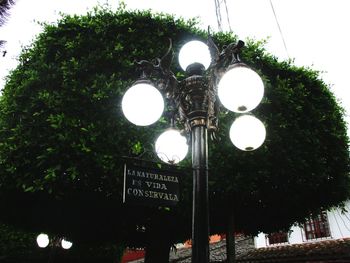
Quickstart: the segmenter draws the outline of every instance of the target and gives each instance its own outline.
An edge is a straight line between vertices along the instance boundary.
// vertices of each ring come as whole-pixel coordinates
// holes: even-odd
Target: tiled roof
[[[345,239],[329,240],[322,241],[299,244],[279,246],[266,248],[254,249],[237,255],[237,263],[247,263],[286,262],[320,262],[324,263],[328,262],[346,263],[346,262],[350,263],[350,238]],[[211,262],[225,262],[226,256],[226,245],[224,240],[210,245],[211,254]],[[183,263],[191,262],[191,249],[187,248],[179,249],[175,252],[171,252],[170,257],[170,262]],[[132,262],[144,262],[142,260]]]
[[[221,241],[210,244],[210,262],[213,263],[225,262],[226,258],[226,240],[221,240]],[[191,263],[191,248],[181,248],[179,249],[170,251],[170,255],[169,262],[174,263]],[[254,249],[254,243],[252,237],[236,236],[236,255],[238,256],[245,253],[249,250]],[[144,259],[141,259],[129,262],[130,263],[140,263],[144,262]]]
[[[350,262],[350,238],[346,238],[346,239],[328,240],[316,242],[273,247],[256,249],[238,258],[237,262],[248,262],[252,263],[257,262],[297,262],[302,262],[306,260],[310,262],[322,260],[322,262]]]
[[[213,244],[210,244],[210,250],[211,262],[223,262],[224,259],[226,259],[226,245],[224,240]],[[175,250],[177,251],[171,250],[170,255],[169,262],[174,263],[190,263],[191,261],[191,248],[187,247],[189,248],[183,248]],[[131,263],[140,263],[144,262],[143,258],[138,260],[132,261],[129,262]]]

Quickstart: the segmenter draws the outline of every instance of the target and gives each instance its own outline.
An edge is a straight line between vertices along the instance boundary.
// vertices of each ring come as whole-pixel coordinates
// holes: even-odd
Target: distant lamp
[[[253,110],[260,102],[263,97],[264,93],[264,86],[263,82],[261,78],[255,71],[251,69],[243,63],[238,63],[232,65],[229,70],[225,73],[219,82],[218,87],[218,95],[221,102],[225,107],[231,111],[239,113],[244,113]]]
[[[44,248],[48,246],[49,244],[49,238],[47,234],[42,233],[38,235],[36,239],[37,243],[40,248]]]
[[[204,69],[206,69],[210,66],[211,62],[211,57],[209,49],[207,45],[200,41],[195,40],[188,42],[181,48],[178,57],[179,55],[179,63],[181,67],[185,72],[189,66],[195,63],[198,63],[204,66]]]
[[[173,128],[170,128],[161,134],[156,141],[155,146],[155,150],[158,157],[163,161],[167,163],[174,164],[179,162],[186,157],[188,151],[188,147],[187,142],[185,137],[181,135],[179,131]]]
[[[164,101],[162,96],[158,89],[153,86],[150,82],[140,81],[128,89],[123,97],[122,102],[122,109],[125,116],[129,121],[136,125],[141,126],[145,126],[150,125],[157,121],[161,116],[163,112],[164,108]]]
[[[263,143],[265,139],[266,135],[266,130],[264,124],[260,120],[253,116],[249,115],[244,115],[237,118],[233,123],[230,129],[230,138],[233,144],[238,148],[244,151],[252,151],[260,147]]]
[[[68,241],[64,239],[61,240],[61,245],[63,249],[70,249],[72,246],[72,242]]]

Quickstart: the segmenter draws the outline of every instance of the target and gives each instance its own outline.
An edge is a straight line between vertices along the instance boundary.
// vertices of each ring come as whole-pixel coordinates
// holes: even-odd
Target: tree
[[[8,11],[13,3],[14,5],[14,0],[0,0],[0,26],[2,26],[5,22],[8,15]],[[5,42],[4,40],[0,40],[0,48],[4,43]]]
[[[175,212],[165,212],[157,209],[135,208],[125,207],[122,202],[123,174],[123,161],[121,157],[129,154],[132,150],[139,151],[138,146],[154,140],[156,135],[154,131],[164,127],[164,123],[150,130],[133,126],[126,121],[120,109],[120,101],[122,94],[135,76],[133,60],[142,58],[141,48],[151,47],[157,37],[144,43],[137,43],[138,36],[132,27],[141,27],[148,24],[150,33],[156,26],[158,34],[162,34],[162,28],[168,26],[177,27],[172,18],[153,20],[151,14],[105,13],[103,11],[83,17],[66,17],[57,26],[47,26],[45,31],[34,44],[23,53],[19,66],[10,77],[3,94],[1,121],[3,125],[2,138],[8,140],[1,145],[2,153],[1,177],[0,182],[2,202],[0,206],[7,213],[2,213],[2,221],[21,226],[36,232],[58,233],[69,238],[75,242],[96,243],[126,242],[130,245],[141,246],[145,245],[145,234],[139,231],[139,226],[149,225],[150,219],[156,215],[167,216]],[[18,166],[10,160],[14,157],[25,158],[34,157],[36,164]],[[17,135],[23,132],[28,135],[32,132],[36,134],[28,146],[25,137]],[[192,25],[181,21],[183,36],[189,36],[187,32]],[[24,99],[22,91],[27,94],[24,104],[16,106],[20,97]],[[12,126],[11,119],[16,115],[21,124]],[[190,233],[186,231],[180,239],[188,238]],[[129,56],[138,49],[141,51],[139,55]],[[159,50],[153,49],[152,56],[156,56]],[[12,92],[16,90],[22,93],[19,97]],[[38,83],[39,79],[46,83],[45,87]],[[18,81],[22,82],[16,89],[14,85]],[[45,60],[35,62],[34,57]],[[168,41],[165,35],[163,41],[166,45]],[[79,69],[80,63],[84,64],[84,69]],[[109,42],[109,47],[105,46],[104,41]],[[77,66],[76,71],[72,70],[73,65]],[[12,143],[19,144],[13,149]],[[176,228],[171,228],[175,234]],[[56,42],[56,38],[63,40]]]
[[[5,19],[8,14],[9,13],[7,13],[11,6],[12,5],[14,4],[14,0],[1,0],[0,3],[0,25],[4,25],[3,24],[5,21]]]
[[[191,172],[183,181],[181,203],[175,208],[128,207],[122,204],[123,172],[123,156],[148,149],[162,129],[167,128],[166,117],[151,127],[136,127],[125,120],[120,107],[122,95],[137,77],[134,61],[159,57],[166,53],[168,38],[173,39],[175,54],[188,39],[207,39],[206,33],[196,28],[196,22],[178,19],[165,15],[153,15],[149,12],[128,12],[121,9],[115,13],[101,9],[83,16],[65,16],[55,25],[45,25],[44,31],[32,45],[23,51],[19,65],[8,78],[1,100],[0,167],[0,197],[1,220],[37,231],[44,231],[64,234],[76,242],[95,243],[125,242],[129,245],[145,246],[148,235],[167,236],[167,243],[182,241],[190,237],[191,221]],[[302,221],[310,212],[340,204],[349,197],[349,150],[342,110],[326,85],[312,69],[295,67],[291,61],[281,62],[264,50],[262,42],[249,41],[242,54],[243,61],[258,71],[265,79],[266,93],[262,104],[254,112],[266,125],[268,134],[265,144],[255,152],[240,152],[228,140],[228,128],[236,115],[228,113],[221,113],[218,141],[210,144],[211,233],[226,232],[228,211],[233,211],[236,229],[248,234],[288,227],[296,221]],[[219,33],[212,36],[220,48],[236,40],[234,35]],[[172,69],[180,79],[185,75],[174,60]],[[163,229],[151,228],[155,219],[163,219]],[[182,166],[188,167],[189,159]]]

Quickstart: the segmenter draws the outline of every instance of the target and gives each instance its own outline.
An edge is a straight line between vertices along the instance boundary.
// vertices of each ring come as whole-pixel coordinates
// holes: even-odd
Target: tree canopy
[[[6,17],[8,14],[8,10],[10,9],[11,5],[13,5],[15,1],[13,0],[1,0],[0,3],[0,27],[5,21]]]
[[[208,34],[196,27],[195,20],[186,21],[166,15],[155,15],[148,12],[131,12],[121,9],[116,12],[104,9],[98,9],[83,16],[65,16],[55,24],[44,25],[44,30],[32,44],[23,50],[18,66],[9,76],[0,101],[0,197],[1,221],[18,225],[27,229],[59,233],[74,240],[97,242],[115,241],[138,244],[142,244],[147,237],[142,228],[157,214],[167,222],[167,234],[174,242],[190,238],[192,189],[191,172],[183,179],[182,196],[179,205],[173,209],[162,208],[128,207],[122,204],[123,174],[123,157],[150,148],[160,131],[168,126],[165,118],[150,127],[136,127],[127,121],[121,112],[121,98],[128,87],[139,77],[135,72],[135,61],[160,57],[165,53],[168,46],[168,38],[172,38],[176,55],[184,43],[193,38],[206,40]],[[280,62],[264,50],[263,42],[249,41],[241,54],[242,60],[261,74],[265,83],[265,95],[261,104],[253,113],[266,124],[267,136],[264,145],[254,152],[241,152],[229,142],[228,130],[236,114],[224,112],[220,113],[218,140],[210,143],[210,172],[211,232],[224,233],[228,211],[234,211],[237,229],[246,233],[268,232],[289,226],[296,221],[301,222],[309,213],[339,205],[349,197],[349,149],[342,109],[317,72],[307,68],[297,67],[290,61]],[[220,48],[237,40],[233,34],[216,33],[213,38]],[[178,78],[185,77],[175,59],[172,68]],[[183,166],[188,168],[190,161],[188,157]]]
[[[0,0],[0,26],[2,26],[6,21],[7,16],[8,18],[8,12],[11,7],[14,3],[16,1],[12,0]],[[0,40],[0,47],[2,47],[6,41],[2,40]]]

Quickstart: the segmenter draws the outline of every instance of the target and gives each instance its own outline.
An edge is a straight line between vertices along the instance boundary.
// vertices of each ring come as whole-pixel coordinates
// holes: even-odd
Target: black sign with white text
[[[173,206],[177,204],[179,200],[179,179],[180,177],[178,172],[174,172],[163,170],[124,164],[124,184],[123,199],[124,203],[131,204],[153,206]]]

